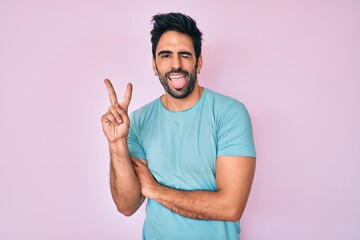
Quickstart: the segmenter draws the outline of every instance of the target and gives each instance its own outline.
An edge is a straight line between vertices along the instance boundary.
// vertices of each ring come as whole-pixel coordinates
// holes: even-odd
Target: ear
[[[154,58],[152,58],[152,66],[154,73],[157,73],[156,63]]]
[[[201,71],[203,61],[202,60],[202,55],[200,55],[198,59],[197,66],[197,70],[196,68],[197,72]]]

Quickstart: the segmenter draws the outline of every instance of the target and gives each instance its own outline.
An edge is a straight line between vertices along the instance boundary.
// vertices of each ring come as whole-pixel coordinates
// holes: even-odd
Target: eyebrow
[[[183,54],[191,56],[193,55],[189,52],[185,51],[180,51],[179,54]]]
[[[163,54],[170,54],[174,53],[168,50],[163,50],[159,52],[158,55],[159,56]]]
[[[163,54],[173,54],[173,52],[169,50],[163,50],[159,52],[158,55],[159,56]],[[177,53],[179,54],[183,54],[191,56],[193,55],[189,52],[187,51],[181,51]]]

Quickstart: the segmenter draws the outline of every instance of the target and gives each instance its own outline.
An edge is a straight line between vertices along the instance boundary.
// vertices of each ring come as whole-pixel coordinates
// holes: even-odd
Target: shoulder
[[[208,102],[212,104],[215,111],[220,113],[239,112],[247,112],[247,110],[244,104],[240,101],[234,98],[214,91],[206,88],[206,92],[207,96],[206,98]]]
[[[150,111],[154,109],[152,108],[155,108],[157,103],[159,99],[159,98],[156,99],[139,108],[135,110],[130,114],[133,115],[141,115],[145,114]]]
[[[133,111],[130,115],[130,118],[133,122],[134,120],[138,122],[139,121],[141,122],[143,119],[148,117],[150,113],[151,114],[154,113],[158,107],[159,98],[156,99],[141,107]]]

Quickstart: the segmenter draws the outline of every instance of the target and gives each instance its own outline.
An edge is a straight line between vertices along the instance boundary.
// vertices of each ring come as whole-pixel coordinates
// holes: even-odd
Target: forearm
[[[239,206],[239,204],[233,204],[226,194],[220,191],[207,191],[203,190],[191,191],[184,191],[171,188],[165,186],[159,185],[150,197],[161,204],[165,207],[183,216],[195,219],[208,220],[231,221],[238,221],[240,218],[244,207],[240,207],[243,209],[236,208],[233,206]]]
[[[129,154],[127,145],[126,140],[121,140],[115,143],[109,143],[110,157],[110,186],[113,199],[117,207],[118,211],[122,213],[127,216],[132,215],[141,205],[144,199],[144,198],[141,194],[141,190],[139,181],[135,173],[131,162],[131,158]]]
[[[145,196],[158,202],[167,208],[179,214],[190,218],[208,220],[231,221],[238,221],[241,217],[245,208],[250,191],[255,168],[255,159],[251,157],[230,156],[228,157],[219,157],[217,160],[216,191],[194,190],[196,191],[183,191],[161,185],[157,182],[144,162],[133,158],[134,171],[135,170],[141,185],[141,193]]]

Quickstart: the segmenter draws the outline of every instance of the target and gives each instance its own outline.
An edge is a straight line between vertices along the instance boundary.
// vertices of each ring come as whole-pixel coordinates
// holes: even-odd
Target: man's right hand
[[[111,82],[107,79],[105,79],[105,83],[108,90],[111,105],[106,113],[101,117],[103,131],[109,142],[112,143],[122,139],[127,139],[130,123],[128,115],[128,107],[130,103],[132,94],[132,84],[128,83],[124,97],[122,103],[118,103],[117,96],[113,86]]]

